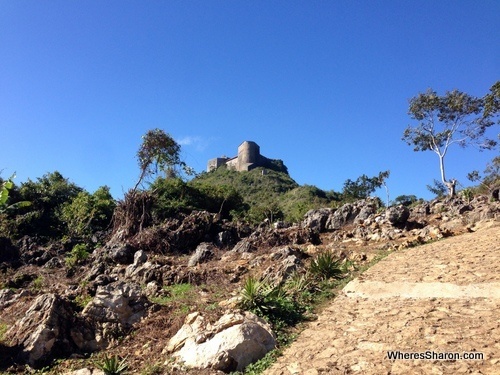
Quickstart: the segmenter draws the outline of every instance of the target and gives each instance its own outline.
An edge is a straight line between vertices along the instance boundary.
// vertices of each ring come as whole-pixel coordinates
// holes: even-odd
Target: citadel
[[[258,167],[262,167],[287,173],[287,169],[281,160],[270,159],[260,154],[260,146],[256,143],[252,141],[245,141],[239,145],[237,156],[230,158],[224,156],[216,158],[210,159],[207,164],[207,172],[212,171],[222,166],[226,166],[229,169],[240,171],[249,171]]]

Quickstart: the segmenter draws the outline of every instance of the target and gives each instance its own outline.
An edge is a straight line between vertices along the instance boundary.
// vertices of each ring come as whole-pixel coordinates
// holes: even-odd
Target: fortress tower
[[[247,171],[258,165],[260,162],[260,148],[255,142],[251,141],[244,141],[238,148],[238,157],[237,155],[238,162],[237,171]]]

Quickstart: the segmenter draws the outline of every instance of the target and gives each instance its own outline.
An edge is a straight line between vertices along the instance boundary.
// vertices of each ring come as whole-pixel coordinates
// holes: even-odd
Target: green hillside
[[[337,199],[336,194],[324,191],[313,186],[301,186],[286,173],[264,168],[257,168],[247,172],[239,172],[221,167],[213,171],[202,173],[190,182],[189,185],[196,188],[207,186],[232,188],[241,195],[244,203],[248,205],[245,217],[253,221],[260,221],[267,218],[273,221],[283,219],[289,221],[299,221],[305,212],[310,209],[322,206],[327,206]]]

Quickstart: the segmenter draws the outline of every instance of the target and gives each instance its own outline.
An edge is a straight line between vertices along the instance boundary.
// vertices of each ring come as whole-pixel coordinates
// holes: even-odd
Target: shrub
[[[474,197],[474,193],[472,189],[468,188],[464,188],[460,193],[465,200],[466,200],[467,204],[469,204],[473,198]]]
[[[66,225],[61,215],[62,207],[72,201],[82,189],[69,181],[58,172],[55,172],[46,174],[35,182],[30,180],[21,184],[19,189],[14,187],[9,193],[9,203],[17,209],[10,214],[9,221],[13,224],[10,233],[13,238],[19,238],[25,235],[34,237],[36,236],[44,240],[48,240],[52,238],[61,238],[66,232]]]
[[[116,203],[112,197],[108,186],[102,186],[96,190],[93,194],[83,191],[78,193],[72,201],[67,203],[62,207],[61,216],[67,225],[68,233],[73,236],[91,236],[93,232],[106,230],[111,220]]]
[[[43,276],[40,275],[32,281],[32,286],[33,290],[38,291],[40,291],[43,287],[44,283],[44,279]]]
[[[88,251],[87,245],[83,244],[79,244],[75,245],[70,253],[66,258],[66,265],[70,268],[72,268],[89,257],[90,253]]]

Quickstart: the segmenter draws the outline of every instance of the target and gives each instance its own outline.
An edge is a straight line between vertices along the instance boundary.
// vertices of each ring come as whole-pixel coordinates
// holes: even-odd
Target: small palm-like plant
[[[274,285],[266,280],[260,281],[250,276],[246,281],[240,294],[241,298],[240,307],[250,311],[257,315],[265,318],[273,324],[277,324],[283,322],[290,324],[301,320],[304,308],[297,303],[291,295],[282,287],[278,285]]]
[[[121,359],[117,356],[108,356],[106,355],[102,361],[94,364],[106,374],[104,375],[117,375],[122,374],[128,369],[128,365],[125,359]]]
[[[250,277],[246,280],[240,295],[242,299],[241,303],[242,307],[258,314],[264,315],[271,310],[272,310],[286,298],[286,293],[278,286],[273,285],[265,280],[260,281],[252,277]]]
[[[337,279],[341,279],[344,273],[341,265],[339,261],[335,259],[334,254],[330,251],[326,251],[317,255],[315,259],[312,260],[310,267],[310,272],[316,277],[323,280],[327,280],[332,278]]]

